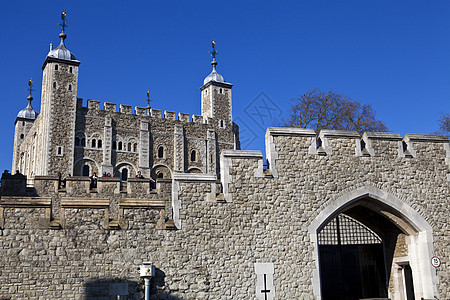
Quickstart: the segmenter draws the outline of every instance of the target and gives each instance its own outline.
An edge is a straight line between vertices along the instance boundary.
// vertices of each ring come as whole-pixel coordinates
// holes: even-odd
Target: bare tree
[[[443,112],[441,116],[441,117],[438,121],[439,126],[439,130],[438,133],[450,136],[450,113],[444,114]]]
[[[331,90],[327,92],[323,92],[318,89],[309,89],[307,92],[298,98],[292,100],[291,114],[288,119],[282,121],[283,126],[291,127],[308,128],[313,129],[317,132],[323,129],[358,131],[359,133],[368,132],[386,132],[387,128],[382,121],[375,119],[375,112],[371,106],[366,104],[362,104],[343,95],[335,93]]]

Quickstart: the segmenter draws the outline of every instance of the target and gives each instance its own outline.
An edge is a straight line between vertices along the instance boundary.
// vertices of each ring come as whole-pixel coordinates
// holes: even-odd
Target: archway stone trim
[[[410,247],[411,266],[416,269],[413,275],[415,279],[419,279],[414,282],[415,294],[420,297],[432,299],[435,297],[439,297],[436,286],[439,282],[436,272],[429,261],[433,255],[433,229],[424,218],[404,201],[389,193],[371,185],[365,185],[340,195],[337,199],[328,203],[326,207],[321,211],[308,227],[308,231],[310,235],[310,239],[314,246],[314,250],[312,255],[315,265],[312,282],[314,295],[320,300],[321,296],[319,260],[319,251],[317,234],[323,226],[345,208],[358,201],[364,198],[369,198],[381,202],[400,215],[405,224],[411,226],[415,234],[410,234],[408,246]]]
[[[75,169],[75,168],[79,163],[84,161],[89,162],[95,164],[97,171],[97,173],[100,172],[100,165],[93,159],[89,157],[84,157],[77,159],[74,164],[74,171]],[[83,165],[81,165],[79,166],[80,176],[82,176],[82,171]],[[93,169],[92,172],[94,171]],[[72,175],[74,175],[73,173]],[[98,174],[97,175],[98,177]]]

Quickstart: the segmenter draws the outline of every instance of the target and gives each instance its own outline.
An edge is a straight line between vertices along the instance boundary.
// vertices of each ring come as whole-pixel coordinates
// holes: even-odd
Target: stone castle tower
[[[232,84],[225,82],[222,76],[216,72],[215,47],[213,51],[212,72],[205,79],[201,91],[202,115],[193,115],[191,122],[189,114],[179,113],[177,120],[175,112],[165,111],[162,119],[160,110],[148,108],[138,107],[132,112],[131,106],[121,104],[119,113],[115,103],[105,103],[104,109],[100,109],[98,100],[87,100],[87,106],[83,107],[81,98],[77,98],[78,70],[80,63],[65,46],[66,34],[63,29],[59,36],[61,40],[59,47],[50,50],[42,66],[43,72],[41,106],[41,111],[38,115],[31,107],[31,103],[17,115],[13,164],[12,168],[29,177],[48,175],[55,175],[60,172],[77,176],[90,176],[93,172],[114,174],[125,180],[140,170],[145,177],[171,178],[173,172],[190,173],[218,174],[219,152],[225,149],[239,149],[238,128],[232,121],[231,96]]]

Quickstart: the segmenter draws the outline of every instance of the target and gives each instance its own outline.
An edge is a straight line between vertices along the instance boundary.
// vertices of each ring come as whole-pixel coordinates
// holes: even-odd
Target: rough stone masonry
[[[449,216],[450,154],[449,140],[446,136],[385,133],[363,133],[324,130],[317,135],[312,129],[268,128],[266,135],[267,168],[261,152],[239,150],[238,128],[231,117],[231,86],[216,71],[217,61],[201,88],[202,116],[196,116],[166,111],[163,118],[159,109],[127,106],[108,103],[101,110],[99,100],[88,100],[86,108],[77,94],[79,61],[64,46],[65,33],[59,47],[50,51],[43,66],[42,108],[39,115],[19,113],[16,123],[13,168],[21,174],[3,174],[0,203],[0,299],[142,299],[143,283],[136,268],[148,261],[157,269],[151,280],[151,299],[326,299],[328,277],[323,260],[325,246],[319,237],[342,215],[364,236],[376,237],[382,246],[384,265],[375,271],[385,274],[385,285],[379,295],[393,299],[405,299],[405,292],[412,287],[415,299],[450,299],[449,275]],[[111,173],[112,177],[99,177],[95,186],[89,176],[93,174]],[[440,267],[430,264],[433,256],[441,260]],[[145,178],[134,178],[136,171],[141,171]],[[152,186],[148,176],[156,178],[156,186]],[[404,276],[411,269],[410,280]]]

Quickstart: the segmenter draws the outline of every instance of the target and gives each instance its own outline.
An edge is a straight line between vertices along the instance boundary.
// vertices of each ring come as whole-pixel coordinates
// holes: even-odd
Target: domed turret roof
[[[218,73],[217,74],[216,67],[217,63],[214,59],[211,63],[213,67],[213,69],[211,73],[204,79],[204,85],[211,81],[217,82],[221,82],[223,83],[225,82],[223,77]]]
[[[61,40],[60,44],[57,48],[53,49],[50,50],[47,56],[47,57],[51,57],[60,59],[69,60],[76,60],[76,58],[65,46],[64,41],[66,37],[66,35],[63,31],[59,36]]]
[[[31,104],[31,100],[34,99],[30,96],[28,96],[28,103],[27,107],[23,109],[18,113],[17,118],[21,118],[34,120],[37,118],[38,114],[32,107]]]

